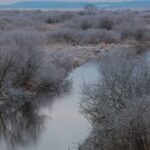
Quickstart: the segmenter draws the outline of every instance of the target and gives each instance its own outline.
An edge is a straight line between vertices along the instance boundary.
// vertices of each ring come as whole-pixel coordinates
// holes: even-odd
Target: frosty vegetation
[[[127,10],[98,10],[89,4],[83,11],[48,11],[32,10],[28,11],[20,10],[2,10],[0,13],[0,73],[0,101],[4,104],[9,105],[13,111],[18,108],[10,103],[3,103],[4,100],[10,100],[13,94],[19,91],[22,93],[30,93],[33,97],[43,91],[59,91],[65,78],[73,67],[73,63],[69,56],[57,52],[52,54],[46,49],[48,45],[60,43],[80,46],[97,45],[104,43],[106,44],[123,45],[130,47],[130,51],[136,51],[138,55],[133,56],[116,54],[116,53],[101,59],[100,71],[100,78],[98,82],[84,86],[83,93],[83,99],[81,105],[82,112],[92,124],[93,130],[90,137],[84,143],[79,146],[79,149],[84,150],[150,150],[150,112],[149,108],[150,86],[150,67],[147,61],[143,56],[145,52],[149,51],[150,45],[150,10],[135,11]],[[4,113],[5,107],[0,106],[0,119],[3,120],[6,114]],[[26,106],[22,109],[30,109],[30,104],[26,102],[18,106]],[[40,119],[32,125],[41,124],[42,116],[35,116]],[[19,143],[23,143],[28,139],[16,139]],[[14,138],[21,134],[20,133],[12,131]],[[11,119],[5,123],[12,121],[12,129],[14,129],[14,120]],[[5,130],[10,127],[3,125]],[[25,114],[19,111],[19,116]],[[34,111],[30,117],[35,117]],[[16,126],[20,125],[19,119]],[[24,126],[26,132],[26,126]]]
[[[37,90],[40,87],[47,86],[56,82],[53,76],[53,74],[58,74],[59,70],[55,69],[55,64],[49,63],[50,64],[46,64],[45,60],[44,51],[41,50],[43,43],[44,45],[42,36],[35,32],[13,31],[6,34],[2,37],[1,36],[0,44],[1,42],[0,51],[0,58],[1,56],[0,63],[0,87],[1,89],[11,87],[22,87],[33,90]],[[56,78],[57,82],[62,79]],[[42,85],[45,83],[45,79],[47,85]],[[65,77],[65,73],[64,71],[64,75]]]
[[[65,21],[63,28],[62,28],[51,33],[49,35],[50,40],[57,41],[55,42],[61,41],[73,43],[78,44],[97,44],[101,42],[110,43],[121,43],[130,42],[132,41],[135,45],[137,42],[141,44],[145,43],[150,40],[149,39],[149,28],[147,25],[149,21],[149,19],[145,16],[150,12],[118,11],[97,11],[97,13],[91,14],[85,11],[82,15],[81,11],[69,20]]]
[[[87,118],[91,122],[93,129],[91,135],[80,148],[82,150],[145,150],[150,150],[150,120],[149,122],[150,114],[150,69],[149,62],[143,57],[133,57],[121,55],[110,55],[101,60],[100,65],[99,73],[100,75],[99,79],[96,83],[84,85],[83,88],[83,98],[81,104],[81,109]]]
[[[44,47],[47,41],[44,31],[44,21],[40,21],[42,17],[36,18],[36,12],[24,12],[16,11],[18,12],[12,11],[4,11],[2,13],[2,17],[0,17],[0,27],[1,31],[0,44],[0,86],[1,98],[4,99],[6,94],[10,93],[9,89],[15,88],[16,89],[20,89],[27,90],[33,93],[39,93],[39,90],[45,89],[54,90],[58,90],[60,85],[63,81],[71,67],[67,64],[62,67],[58,67],[58,63],[61,64],[63,60],[67,61],[67,56],[62,57],[62,60],[56,61],[57,58],[55,56],[55,62],[52,61],[52,57],[46,52]]]
[[[72,12],[66,11],[62,12],[56,11],[42,11],[38,10],[34,11],[1,11],[0,24],[0,28],[1,34],[8,31],[16,30],[35,31],[40,32],[40,34],[44,34],[47,38],[47,42],[64,42],[74,44],[78,44],[82,45],[87,44],[97,44],[101,42],[108,43],[125,43],[132,44],[138,46],[144,46],[150,40],[149,33],[150,32],[149,25],[150,20],[149,19],[150,12],[145,10],[141,11],[136,11],[126,10],[118,11],[120,10],[112,11],[98,10],[94,7],[90,5],[85,7],[85,10],[77,12]],[[55,26],[60,25],[61,27],[51,31],[47,30],[49,25],[53,25]]]

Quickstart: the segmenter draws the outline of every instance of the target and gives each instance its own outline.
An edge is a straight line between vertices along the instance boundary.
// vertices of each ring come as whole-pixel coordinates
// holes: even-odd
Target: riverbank
[[[136,54],[136,50],[129,50],[132,49],[132,45],[124,44],[110,44],[102,43],[94,45],[74,45],[67,43],[50,43],[50,44],[45,46],[46,51],[52,56],[56,54],[56,53],[59,54],[60,58],[62,56],[67,56],[68,59],[71,60],[71,61],[73,68],[80,66],[89,61],[98,59],[110,54],[111,53],[120,53],[124,51],[126,53],[130,53],[130,55]],[[52,58],[51,58],[52,60],[54,59]]]

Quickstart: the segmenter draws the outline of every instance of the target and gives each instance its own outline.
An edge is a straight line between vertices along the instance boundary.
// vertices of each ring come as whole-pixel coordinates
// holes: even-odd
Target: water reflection
[[[16,146],[26,146],[30,144],[28,143],[36,143],[42,130],[44,127],[44,122],[45,116],[41,114],[39,114],[37,107],[32,104],[34,103],[29,102],[25,102],[24,104],[19,107],[15,110],[13,106],[7,104],[7,107],[3,106],[4,108],[8,110],[7,113],[3,111],[1,111],[0,118],[0,132],[1,140],[2,138],[5,142],[5,144],[7,144],[7,149],[16,149]],[[6,145],[4,145],[2,146],[6,146]],[[9,113],[9,117],[8,115]]]
[[[46,108],[46,107],[50,109],[54,101],[54,97],[59,94],[63,95],[69,93],[71,88],[71,80],[66,80],[63,84],[58,93],[58,91],[57,91],[41,93],[35,98],[29,97],[25,97],[19,94],[14,95],[12,100],[5,101],[1,101],[0,108],[0,149],[5,150],[11,150],[9,149],[15,150],[19,149],[28,148],[28,146],[30,150],[30,146],[33,145],[37,144],[38,141],[42,132],[45,128],[46,118],[47,120],[47,115],[40,110],[42,110]]]
[[[87,64],[80,67],[74,70],[69,76],[68,81],[73,81],[67,83],[69,84],[64,84],[63,88],[59,94],[59,96],[55,97],[56,93],[54,94],[45,94],[39,95],[36,99],[30,98],[19,99],[18,101],[10,102],[6,102],[0,105],[0,138],[1,142],[0,149],[5,150],[12,150],[10,149],[19,150],[43,150],[41,149],[47,150],[51,149],[56,150],[66,150],[69,148],[73,149],[74,145],[77,150],[77,144],[82,140],[88,136],[90,126],[86,119],[80,114],[78,110],[79,106],[81,87],[82,82],[88,82],[92,81],[96,79],[98,74],[97,67],[95,64],[91,63],[92,64]]]

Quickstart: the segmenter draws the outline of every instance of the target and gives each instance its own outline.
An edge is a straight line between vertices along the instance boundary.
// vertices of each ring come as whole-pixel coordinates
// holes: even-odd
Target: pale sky
[[[77,1],[90,2],[95,2],[93,1],[102,2],[113,2],[126,1],[131,1],[133,0],[0,0],[0,4],[7,4],[16,2],[27,1]],[[133,1],[138,1],[139,0],[135,0]]]

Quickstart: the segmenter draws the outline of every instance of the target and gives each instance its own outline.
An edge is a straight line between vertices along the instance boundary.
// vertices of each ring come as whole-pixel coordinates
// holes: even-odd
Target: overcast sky
[[[78,1],[91,2],[95,1],[99,2],[103,1],[101,2],[110,2],[114,1],[112,2],[125,1],[133,1],[133,0],[0,0],[1,5],[3,2],[3,4],[6,3],[11,3],[25,1]],[[138,1],[139,0],[135,0],[134,1]]]

